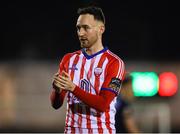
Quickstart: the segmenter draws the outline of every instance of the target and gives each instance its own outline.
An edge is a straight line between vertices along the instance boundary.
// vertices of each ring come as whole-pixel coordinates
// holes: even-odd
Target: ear
[[[103,34],[105,30],[105,26],[104,25],[100,25],[100,33]]]

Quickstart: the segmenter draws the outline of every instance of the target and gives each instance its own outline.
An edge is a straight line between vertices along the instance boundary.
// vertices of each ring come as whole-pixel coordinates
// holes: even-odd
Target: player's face
[[[98,24],[97,20],[94,20],[94,16],[89,14],[83,14],[85,15],[80,15],[77,21],[76,28],[77,26],[77,32],[80,42],[82,48],[89,48],[93,46],[100,38],[99,33]]]

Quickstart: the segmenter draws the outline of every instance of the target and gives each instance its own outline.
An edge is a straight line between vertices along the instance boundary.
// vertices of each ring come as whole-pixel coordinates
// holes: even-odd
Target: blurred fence
[[[0,63],[0,132],[63,132],[64,128],[64,124],[66,111],[66,104],[64,103],[63,107],[58,110],[54,110],[51,106],[49,97],[50,95],[52,78],[53,74],[57,71],[58,67],[58,63],[52,62],[42,61],[34,62],[36,61],[22,62],[18,62],[4,63]],[[180,131],[179,126],[180,122],[180,118],[178,115],[180,112],[179,104],[180,102],[179,90],[176,95],[170,98],[161,98],[157,97],[153,98],[135,98],[132,102],[134,109],[134,115],[140,129],[144,132],[175,132]],[[170,71],[174,72],[178,76],[178,80],[180,76],[180,63],[169,63],[137,62],[128,61],[126,64],[126,70],[130,72],[133,71],[153,71],[157,72]]]

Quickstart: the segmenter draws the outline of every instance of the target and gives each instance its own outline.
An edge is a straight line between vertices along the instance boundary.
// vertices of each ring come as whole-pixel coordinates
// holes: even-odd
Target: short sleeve
[[[117,59],[115,60],[108,65],[107,67],[105,79],[103,84],[101,90],[108,90],[116,94],[117,96],[119,93],[121,88],[122,82],[124,78],[125,70],[125,66],[123,61],[119,59]]]

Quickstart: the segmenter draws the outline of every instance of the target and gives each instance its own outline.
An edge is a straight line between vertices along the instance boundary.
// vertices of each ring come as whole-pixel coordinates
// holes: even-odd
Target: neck
[[[103,48],[104,50],[103,44],[102,46],[102,42],[95,44],[91,46],[91,47],[86,49],[86,52],[88,55],[92,55],[102,50]]]

